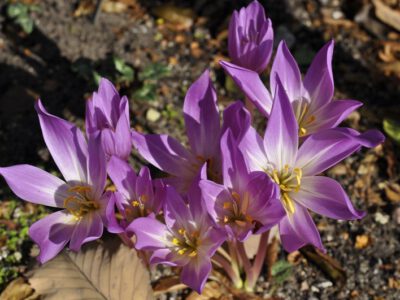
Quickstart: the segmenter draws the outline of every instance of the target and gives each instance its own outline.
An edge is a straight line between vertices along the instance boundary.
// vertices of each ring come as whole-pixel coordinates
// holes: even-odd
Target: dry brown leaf
[[[79,17],[89,15],[93,13],[95,9],[95,5],[94,1],[90,0],[82,0],[84,1],[80,1],[79,5],[72,15],[75,17]]]
[[[102,8],[101,6],[102,11],[106,12],[107,13],[114,13],[116,14],[125,12],[128,8],[128,5],[124,3],[117,1],[107,0],[102,3]]]
[[[22,300],[29,299],[33,300],[36,298],[34,297],[29,297],[33,295],[34,291],[31,286],[27,283],[25,279],[21,277],[18,277],[9,284],[3,292],[2,292],[0,296],[0,300]]]
[[[343,268],[337,260],[332,257],[328,255],[323,253],[314,247],[312,246],[306,246],[300,249],[301,254],[309,261],[315,265],[323,271],[332,281],[341,286],[343,286],[346,281],[347,276]]]
[[[135,251],[124,246],[117,237],[110,237],[102,241],[98,241],[90,243],[84,246],[80,252],[76,253],[68,251],[64,251],[54,259],[43,265],[34,269],[28,274],[29,282],[41,299],[49,300],[96,299],[105,299],[109,300],[126,299],[154,299],[153,293],[150,284],[150,278],[147,270],[139,259]]]
[[[177,275],[170,275],[172,276],[163,277],[158,280],[154,285],[153,287],[154,295],[157,296],[164,293],[168,292],[175,291],[186,288],[187,287],[186,285],[181,283],[180,277]]]
[[[218,283],[214,281],[211,281],[206,283],[203,290],[201,295],[194,291],[190,293],[188,297],[185,299],[190,300],[207,300],[216,299],[220,300],[225,299],[232,299],[232,297],[221,298],[223,295],[230,296],[226,294],[227,291]]]
[[[371,238],[367,235],[359,235],[357,236],[356,237],[355,248],[358,249],[363,249],[370,245],[371,243]]]
[[[385,193],[387,197],[390,201],[395,202],[395,203],[400,202],[400,185],[396,183],[388,183],[385,187]]]
[[[193,25],[193,21],[195,14],[193,10],[189,8],[184,8],[178,7],[172,4],[162,4],[162,5],[155,7],[153,11],[156,16],[163,19],[169,23],[171,29],[177,30],[177,31],[190,29],[189,28]]]
[[[373,3],[375,7],[375,13],[378,18],[384,23],[394,28],[399,31],[400,31],[400,11],[396,10],[393,9],[383,3],[379,0],[373,0]]]

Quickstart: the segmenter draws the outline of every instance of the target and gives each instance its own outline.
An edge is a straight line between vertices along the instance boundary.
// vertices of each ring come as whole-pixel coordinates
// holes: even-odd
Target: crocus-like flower
[[[275,93],[274,103],[263,140],[251,126],[239,145],[251,170],[265,171],[280,187],[280,199],[286,211],[286,215],[279,224],[280,234],[284,248],[291,252],[307,244],[312,244],[321,249],[323,248],[319,234],[308,211],[308,209],[325,216],[336,219],[354,220],[362,218],[364,213],[356,210],[343,189],[335,180],[322,176],[316,176],[353,153],[363,146],[372,147],[382,142],[385,138],[378,130],[371,130],[363,134],[351,129],[343,128],[330,129],[309,136],[299,148],[298,131],[298,125],[291,105],[282,85],[278,78]]]
[[[334,45],[333,41],[328,42],[316,55],[303,80],[301,79],[301,75],[297,64],[283,40],[279,45],[273,64],[270,76],[270,88],[273,95],[275,94],[276,82],[277,75],[278,75],[288,96],[294,112],[299,128],[299,136],[306,136],[322,130],[336,127],[354,110],[362,105],[359,101],[351,100],[333,100],[334,86],[331,63]],[[228,73],[235,81],[245,94],[262,113],[268,117],[272,106],[272,102],[270,94],[262,82],[257,73],[234,65],[226,62],[221,62],[221,64]]]
[[[113,155],[108,163],[108,173],[118,191],[114,193],[114,197],[109,200],[113,202],[110,206],[111,208],[115,204],[121,216],[119,223],[115,218],[114,209],[110,210],[108,215],[109,221],[108,230],[117,233],[121,232],[135,219],[153,214],[157,215],[160,211],[162,207],[162,199],[161,192],[162,186],[160,186],[161,181],[158,180],[152,181],[149,169],[143,166],[137,176],[135,172],[129,164],[129,163]]]
[[[28,165],[22,165],[0,168],[0,173],[5,179],[12,191],[19,197],[30,202],[64,209],[49,215],[33,224],[29,230],[29,234],[33,241],[39,245],[40,249],[38,260],[43,263],[55,257],[69,241],[69,248],[75,251],[80,250],[82,244],[100,238],[103,232],[103,225],[105,221],[105,212],[109,196],[108,192],[104,193],[106,178],[106,165],[105,156],[101,146],[100,137],[91,137],[87,143],[81,131],[71,123],[47,113],[39,100],[36,105],[44,140],[53,158],[65,180],[64,181],[38,168]]]
[[[278,223],[285,214],[283,207],[279,200],[280,196],[279,191],[279,186],[271,180],[269,176],[265,172],[259,171],[249,172],[246,166],[243,156],[240,152],[237,144],[229,130],[224,133],[221,140],[223,175],[223,185],[218,184],[208,180],[203,179],[200,183],[206,207],[213,220],[223,228],[225,228],[230,237],[243,241],[252,233],[262,233]]]
[[[239,102],[233,104],[228,108],[224,114],[224,124],[221,130],[219,112],[216,102],[216,93],[209,76],[209,72],[207,69],[200,77],[189,89],[185,98],[184,107],[184,117],[189,144],[189,149],[185,148],[175,139],[167,135],[148,134],[146,135],[135,132],[132,133],[133,141],[135,146],[143,157],[152,164],[172,176],[163,180],[177,188],[179,192],[185,192],[189,188],[202,166],[207,162],[208,170],[207,168],[208,178],[216,181],[220,181],[221,173],[220,150],[220,143],[221,131],[231,128],[235,138],[240,139],[240,136],[244,134],[237,125],[238,121],[245,123],[250,123],[250,117]]]
[[[273,32],[271,20],[266,18],[264,8],[259,2],[255,0],[246,7],[241,9],[240,11],[234,11],[230,21],[229,27],[228,48],[230,57],[235,64],[254,71],[260,73],[264,71],[270,59],[273,45]]]
[[[181,281],[199,293],[201,292],[210,273],[212,268],[211,259],[217,249],[224,241],[226,237],[223,232],[213,227],[213,224],[208,214],[203,208],[198,186],[189,188],[187,203],[185,202],[172,186],[167,186],[165,194],[166,196],[164,208],[164,212],[165,224],[164,224],[152,217],[140,218],[133,221],[127,230],[133,231],[137,238],[135,246],[138,249],[154,251],[149,261],[152,265],[160,263],[173,266],[182,266]]]
[[[102,78],[99,86],[98,93],[94,92],[92,98],[87,101],[86,114],[86,118],[85,122],[86,126],[86,132],[88,137],[101,133],[102,144],[107,157],[108,158],[115,155],[127,161],[131,152],[132,145],[130,124],[129,117],[129,103],[127,97],[125,96],[121,98],[114,86],[111,82],[104,78]]]

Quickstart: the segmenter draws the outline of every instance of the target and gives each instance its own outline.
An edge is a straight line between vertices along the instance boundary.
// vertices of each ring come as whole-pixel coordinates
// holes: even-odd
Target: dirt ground
[[[97,74],[108,77],[117,82],[121,92],[129,96],[133,128],[145,132],[166,133],[181,138],[184,129],[181,112],[185,91],[205,68],[211,68],[214,82],[218,89],[220,107],[242,96],[231,84],[218,64],[219,60],[227,57],[226,38],[230,12],[250,2],[222,0],[173,1],[166,5],[165,1],[137,0],[103,1],[103,8],[97,12],[91,0],[28,0],[24,3],[37,5],[40,9],[30,12],[35,27],[29,35],[7,14],[8,1],[0,1],[0,166],[29,163],[53,172],[56,168],[43,142],[33,104],[39,96],[49,111],[82,125],[86,98],[96,89],[95,79]],[[282,284],[260,282],[256,291],[262,296],[273,289],[278,299],[400,299],[400,146],[389,138],[382,146],[357,153],[329,171],[329,175],[340,181],[357,207],[369,213],[362,221],[342,222],[316,217],[321,234],[329,255],[338,261],[346,273],[347,281],[341,276],[334,278],[303,252],[289,255],[281,250],[279,257],[293,263],[292,274]],[[276,45],[280,39],[285,39],[304,71],[319,48],[331,38],[335,38],[334,71],[336,98],[361,100],[365,105],[344,123],[358,130],[381,128],[384,117],[400,120],[400,31],[376,12],[377,2],[384,3],[394,12],[399,13],[399,1],[337,0],[261,1],[274,25]],[[24,270],[31,257],[32,245],[26,235],[20,237],[13,249],[9,249],[7,233],[20,230],[21,215],[27,217],[25,227],[44,211],[15,199],[3,181],[0,181],[0,269],[0,291],[8,281]],[[115,67],[117,59],[133,70],[133,77],[128,79]],[[170,299],[183,297],[180,293],[169,295]],[[137,165],[140,159],[134,155],[132,162]],[[17,256],[9,262],[6,257],[10,255]]]

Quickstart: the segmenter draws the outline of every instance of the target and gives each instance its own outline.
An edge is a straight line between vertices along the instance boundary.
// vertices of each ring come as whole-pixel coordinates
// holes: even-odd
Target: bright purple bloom
[[[244,158],[237,147],[238,146],[232,135],[230,129],[224,133],[221,141],[221,145],[223,160],[222,164],[223,168],[223,185],[218,184],[208,180],[201,180],[200,185],[202,192],[205,205],[214,222],[226,230],[230,237],[243,242],[250,234],[254,233],[258,234],[268,230],[279,222],[285,214],[285,212],[280,201],[279,186],[271,180],[269,176],[264,172],[258,171],[250,172],[246,166]]]
[[[0,168],[0,173],[5,179],[11,189],[18,197],[33,203],[54,207],[63,208],[63,210],[53,213],[38,221],[30,227],[29,234],[33,241],[39,245],[40,249],[39,261],[43,263],[55,257],[69,241],[69,248],[75,251],[80,250],[82,244],[100,238],[103,232],[103,224],[105,220],[105,214],[109,193],[104,191],[106,180],[106,162],[99,137],[91,137],[87,143],[81,131],[71,123],[47,113],[39,100],[35,106],[38,113],[43,136],[46,144],[65,181],[58,178],[38,168],[28,165],[22,165]]]
[[[112,207],[108,213],[109,223],[108,230],[115,233],[123,232],[126,227],[135,219],[153,214],[157,215],[160,211],[162,207],[162,200],[161,192],[162,186],[158,185],[162,182],[157,180],[153,181],[151,177],[149,169],[143,166],[137,176],[135,172],[129,163],[113,155],[108,163],[108,173],[118,191],[114,195],[110,200],[113,204],[108,207]],[[115,204],[121,217],[119,222],[115,219],[114,205]]]
[[[94,92],[92,98],[87,101],[86,114],[86,132],[88,137],[101,133],[102,144],[107,157],[108,158],[114,155],[126,160],[128,159],[131,152],[132,145],[129,112],[129,101],[125,95],[121,98],[114,86],[111,82],[104,78],[102,78],[99,86],[98,93]]]
[[[207,213],[203,208],[198,187],[190,187],[188,194],[188,203],[185,202],[172,186],[166,186],[166,198],[164,208],[164,212],[165,224],[151,217],[141,218],[135,220],[129,225],[128,230],[133,231],[137,238],[135,246],[137,249],[153,251],[150,261],[151,264],[163,264],[182,267],[181,278],[182,282],[200,294],[210,273],[212,268],[211,259],[218,247],[224,242],[226,237],[223,232],[213,227],[213,224]]]
[[[189,149],[184,148],[176,139],[166,135],[132,133],[133,141],[135,146],[143,157],[152,164],[163,171],[171,175],[171,177],[164,179],[165,182],[174,186],[180,192],[186,192],[206,161],[208,167],[207,172],[208,178],[218,182],[221,177],[220,144],[221,132],[227,128],[231,128],[236,138],[240,138],[244,133],[237,124],[238,121],[245,123],[250,123],[250,118],[247,112],[243,111],[244,107],[238,102],[231,105],[224,114],[224,124],[221,130],[219,111],[216,103],[217,99],[215,90],[210,79],[208,70],[206,70],[197,81],[192,84],[187,93],[184,104],[184,117],[189,144]]]
[[[234,12],[231,18],[229,26],[228,48],[230,57],[235,64],[259,73],[263,72],[266,68],[271,56],[273,45],[273,32],[271,20],[266,18],[264,8],[259,2],[255,0],[246,7]]]
[[[336,127],[353,111],[362,105],[359,101],[351,100],[333,100],[334,86],[332,71],[332,57],[334,45],[333,41],[328,42],[316,55],[303,80],[302,80],[298,65],[283,40],[279,45],[273,64],[270,76],[270,84],[271,94],[275,95],[276,83],[277,74],[278,75],[288,96],[298,123],[300,137],[309,135],[322,130]],[[258,75],[254,72],[222,61],[221,64],[246,95],[263,114],[268,117],[272,104],[271,96]]]
[[[356,210],[340,184],[334,180],[323,176],[316,176],[361,148],[360,146],[373,147],[384,141],[383,135],[378,130],[371,130],[365,133],[361,134],[354,130],[346,128],[329,129],[309,136],[299,148],[298,125],[291,105],[282,85],[278,78],[275,90],[275,99],[263,140],[251,126],[239,146],[243,153],[251,170],[265,171],[280,187],[280,199],[286,211],[286,217],[282,219],[279,225],[280,233],[284,248],[290,252],[295,250],[306,244],[311,244],[323,250],[323,246],[318,231],[309,213],[308,209],[325,216],[336,219],[352,220],[362,218],[364,213]]]

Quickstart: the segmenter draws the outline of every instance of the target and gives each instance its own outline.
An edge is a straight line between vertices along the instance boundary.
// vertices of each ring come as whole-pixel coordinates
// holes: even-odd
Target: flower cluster
[[[39,99],[35,105],[45,142],[64,180],[33,166],[21,165],[0,168],[0,173],[17,196],[27,201],[61,209],[31,225],[29,235],[40,247],[39,262],[44,263],[53,258],[67,245],[72,251],[79,251],[83,244],[101,237],[104,228],[120,237],[128,245],[145,252],[150,264],[162,264],[181,267],[181,281],[200,293],[214,265],[225,270],[237,288],[252,289],[260,272],[270,229],[277,225],[282,246],[288,251],[294,251],[309,243],[324,251],[320,236],[309,211],[335,219],[348,220],[361,219],[365,214],[355,209],[346,193],[337,181],[320,174],[363,147],[375,147],[385,139],[377,129],[361,133],[349,128],[337,127],[346,116],[362,104],[354,100],[333,100],[334,88],[331,64],[334,44],[330,41],[319,51],[303,79],[296,62],[284,42],[280,42],[272,64],[269,88],[265,87],[259,74],[267,68],[273,48],[273,31],[271,21],[265,17],[264,8],[255,0],[247,7],[233,14],[229,27],[229,53],[233,63],[222,61],[221,65],[243,92],[248,100],[256,106],[268,121],[262,137],[252,125],[252,115],[240,101],[233,102],[223,112],[221,121],[216,94],[208,69],[192,84],[185,97],[183,110],[188,142],[186,146],[168,135],[148,134],[139,133],[130,128],[129,103],[126,97],[120,97],[114,86],[106,79],[102,79],[98,90],[87,103],[85,124],[86,135],[74,125],[47,112]],[[144,167],[137,173],[127,162],[133,147],[150,164],[168,174],[164,178],[153,179],[148,168]],[[246,257],[243,244],[253,234],[261,234],[260,250],[253,262]],[[246,282],[242,281],[242,271],[246,272]],[[107,176],[113,184],[107,184]]]

